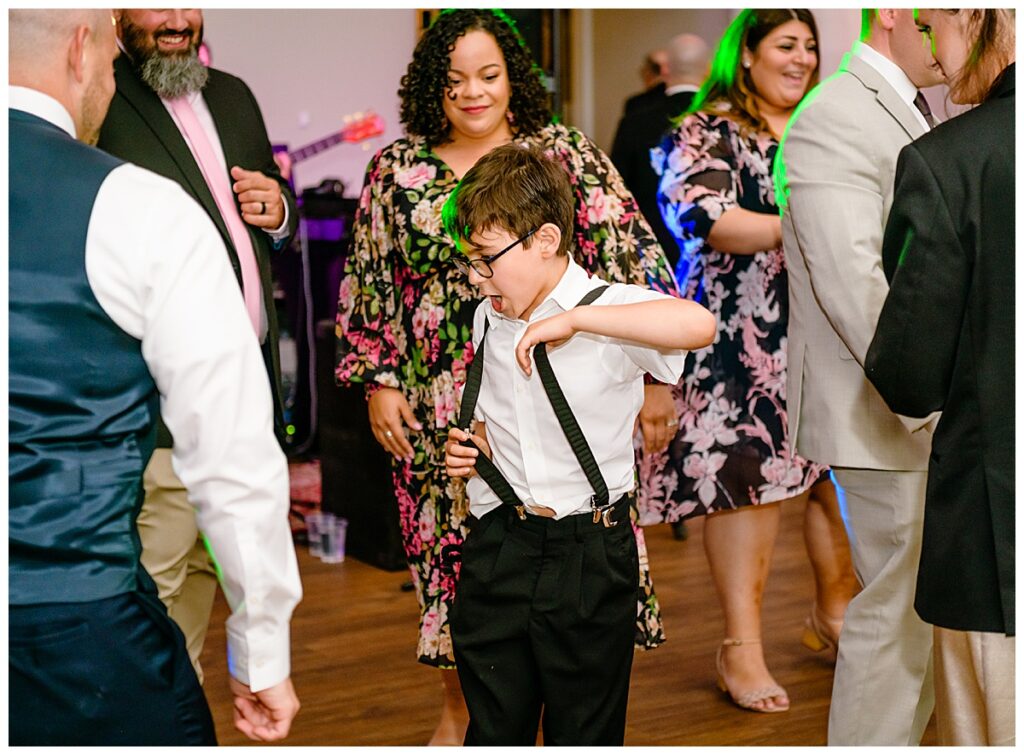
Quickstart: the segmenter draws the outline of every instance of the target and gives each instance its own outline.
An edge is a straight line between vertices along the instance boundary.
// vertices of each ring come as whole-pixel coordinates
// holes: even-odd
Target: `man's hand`
[[[405,396],[397,389],[386,387],[378,390],[370,397],[368,407],[370,424],[375,437],[385,450],[394,455],[396,459],[413,460],[414,450],[407,438],[406,425],[418,431],[422,430],[422,425],[417,421]]]
[[[639,415],[640,426],[643,434],[644,451],[648,453],[662,452],[666,449],[677,431],[679,422],[671,392],[671,386],[663,384],[644,385],[645,399]]]
[[[516,360],[523,371],[529,376],[532,372],[530,354],[531,349],[537,344],[543,342],[553,348],[563,344],[578,331],[575,327],[574,310],[569,311],[535,322],[528,327],[515,350]]]
[[[278,182],[257,171],[249,171],[235,165],[230,172],[234,182],[232,187],[241,204],[242,218],[246,223],[267,230],[275,230],[281,227],[285,217],[284,200]]]
[[[291,724],[299,709],[300,705],[289,677],[272,687],[254,693],[245,685],[229,676],[229,686],[234,697],[234,722],[237,729],[251,739],[266,742],[276,741],[284,738],[288,735]]]
[[[445,459],[446,473],[452,477],[463,477],[468,478],[476,474],[475,465],[479,452],[475,447],[461,445],[461,441],[472,440],[490,459],[491,451],[483,435],[471,435],[460,429],[454,427],[449,430]]]

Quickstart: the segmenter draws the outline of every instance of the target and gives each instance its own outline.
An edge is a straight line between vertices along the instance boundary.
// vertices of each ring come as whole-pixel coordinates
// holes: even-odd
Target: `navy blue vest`
[[[139,566],[139,543],[135,522],[142,500],[142,473],[152,453],[158,396],[154,383],[141,354],[141,342],[122,331],[104,312],[89,287],[85,266],[86,237],[95,198],[103,181],[122,161],[78,142],[54,125],[21,111],[9,110],[9,599],[11,605],[97,600],[151,585]]]

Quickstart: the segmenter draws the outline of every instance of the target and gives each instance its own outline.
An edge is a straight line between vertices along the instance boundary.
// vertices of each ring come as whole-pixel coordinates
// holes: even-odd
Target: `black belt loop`
[[[539,343],[534,349],[534,356],[544,388],[560,425],[595,494],[590,500],[594,525],[601,521],[606,528],[617,524],[609,518],[613,504],[609,503],[610,494],[599,467],[551,367],[545,343]],[[469,369],[460,407],[458,426],[469,433],[481,386],[486,337],[489,323],[485,317],[483,334]],[[525,506],[501,472],[472,440],[463,441],[461,445],[477,447],[480,452],[475,464],[478,473],[503,503],[516,509],[521,520],[526,518]],[[602,295],[609,286],[603,285],[589,291],[576,306],[587,306]]]

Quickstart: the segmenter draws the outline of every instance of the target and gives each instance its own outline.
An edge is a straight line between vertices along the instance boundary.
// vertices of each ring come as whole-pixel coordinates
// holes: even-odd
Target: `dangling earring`
[[[513,113],[508,109],[505,116],[508,123],[511,127],[515,124],[515,118]]]

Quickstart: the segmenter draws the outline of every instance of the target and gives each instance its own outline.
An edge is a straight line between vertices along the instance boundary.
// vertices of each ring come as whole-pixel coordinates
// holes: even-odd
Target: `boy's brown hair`
[[[566,256],[572,243],[575,212],[574,197],[567,174],[560,165],[536,148],[512,143],[495,148],[478,160],[463,178],[444,205],[442,215],[446,231],[455,241],[457,248],[464,253],[466,246],[473,249],[472,234],[500,228],[518,239],[546,223],[553,223],[561,232],[561,240],[557,252],[558,256]],[[527,248],[533,240],[528,239],[524,244]]]

